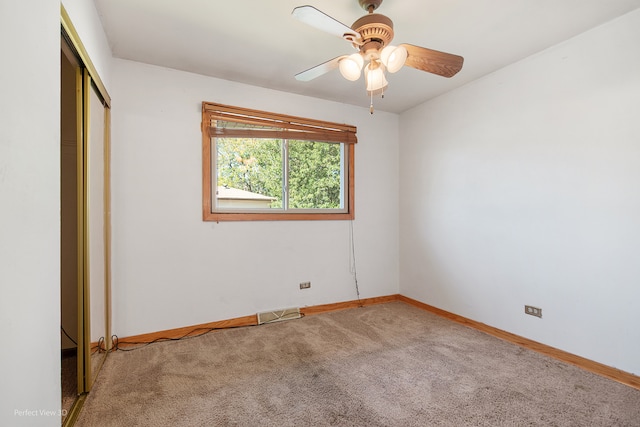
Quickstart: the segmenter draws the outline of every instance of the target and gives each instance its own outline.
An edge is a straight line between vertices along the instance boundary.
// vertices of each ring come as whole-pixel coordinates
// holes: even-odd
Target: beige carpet
[[[74,403],[78,394],[77,382],[78,384],[77,365],[77,358],[75,349],[71,349],[69,350],[63,350],[61,360],[61,392],[62,402],[61,400],[62,418],[61,416],[63,422]]]
[[[77,426],[525,426],[640,426],[640,391],[478,332],[403,303],[393,303],[342,311],[260,326],[214,332],[197,338],[155,344],[130,352],[118,352],[110,354],[77,422]]]

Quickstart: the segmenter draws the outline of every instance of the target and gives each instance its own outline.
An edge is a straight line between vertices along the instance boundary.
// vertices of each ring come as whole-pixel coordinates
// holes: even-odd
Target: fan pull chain
[[[373,94],[371,94],[370,112],[370,113],[372,116],[374,112],[373,99]]]
[[[370,111],[371,116],[374,112],[373,99],[373,92],[371,92],[370,110]],[[384,89],[382,89],[381,98],[382,99],[384,99]]]

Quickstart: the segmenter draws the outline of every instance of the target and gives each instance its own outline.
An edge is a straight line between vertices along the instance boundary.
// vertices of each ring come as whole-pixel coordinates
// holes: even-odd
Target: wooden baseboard
[[[300,308],[300,312],[305,315],[312,315],[336,311],[353,308],[368,306],[396,301],[398,301],[399,295],[395,293],[395,295],[386,296],[362,299],[343,302],[312,306]]]
[[[254,326],[258,324],[256,315],[249,315],[241,317],[195,325],[126,337],[117,339],[117,347],[124,348],[160,341],[177,339],[201,334],[214,329],[223,329],[248,326]],[[378,304],[386,303],[398,300],[399,295],[385,296],[349,301],[299,308],[302,315],[312,315]]]
[[[173,340],[186,337],[199,335],[209,330],[231,328],[257,325],[257,320],[256,315],[250,315],[241,317],[218,321],[166,330],[121,338],[119,336],[117,342],[117,347],[123,348],[165,340]]]
[[[398,300],[411,305],[417,307],[455,322],[472,328],[517,345],[521,347],[529,349],[556,359],[576,366],[585,370],[621,383],[640,390],[640,377],[624,371],[567,352],[487,325],[446,311],[407,297],[399,294]]]
[[[443,310],[399,294],[305,307],[300,308],[300,312],[305,316],[399,301],[433,313],[447,319],[523,347],[576,366],[591,372],[640,390],[640,377],[624,371],[534,341]],[[172,340],[190,336],[195,336],[213,329],[222,329],[247,326],[254,326],[258,324],[256,314],[225,320],[138,335],[118,339],[118,347],[123,348],[165,340]]]

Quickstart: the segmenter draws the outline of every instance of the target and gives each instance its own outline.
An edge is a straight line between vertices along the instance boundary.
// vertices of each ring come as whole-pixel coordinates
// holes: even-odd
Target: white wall
[[[3,346],[0,379],[0,425],[23,426],[60,425],[60,310],[60,196],[59,191],[60,171],[60,106],[59,95],[60,77],[59,4],[55,2],[29,1],[4,2],[0,3],[0,37],[3,41],[3,64],[0,70],[0,331]],[[54,411],[46,414],[41,411]]]
[[[112,58],[111,51],[98,14],[93,1],[81,0],[61,0],[61,1],[83,44],[91,61],[108,92],[110,91],[111,83],[111,64]]]
[[[370,117],[367,108],[358,108],[124,60],[115,60],[113,70],[113,109],[112,118],[113,332],[121,337],[253,314],[266,310],[337,302],[356,299],[355,285],[350,270],[349,221],[237,222],[203,222],[201,211],[201,102],[208,101],[357,125],[359,142],[356,148],[356,219],[354,223],[358,281],[362,298],[398,293],[398,116],[380,112]],[[299,290],[299,282],[312,281],[311,290]],[[368,101],[363,92],[363,105],[367,107]]]
[[[416,108],[401,116],[400,158],[401,210],[401,293],[449,311],[629,372],[640,375],[640,258],[640,48],[640,9]],[[543,319],[524,315],[525,303],[543,308]]]

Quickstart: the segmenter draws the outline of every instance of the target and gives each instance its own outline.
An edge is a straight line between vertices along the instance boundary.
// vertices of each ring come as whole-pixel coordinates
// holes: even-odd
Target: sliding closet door
[[[91,389],[111,347],[110,330],[110,128],[110,97],[64,8],[61,4],[61,50],[71,64],[75,78],[75,85],[69,82],[67,86],[68,96],[75,97],[75,120],[69,118],[69,125],[75,128],[75,146],[70,155],[76,154],[77,161],[74,169],[71,157],[68,174],[76,173],[76,190],[68,189],[69,197],[76,196],[76,214],[72,219],[76,224],[75,240],[77,257],[76,271],[77,325],[77,395],[63,422],[63,427],[72,426],[77,418],[87,394]],[[61,158],[65,160],[64,147],[61,147]],[[72,303],[64,300],[60,307],[67,305]],[[69,245],[73,245],[73,234],[70,238]],[[70,248],[67,255],[72,256],[73,252]],[[70,274],[69,282],[73,281],[72,271]],[[61,290],[61,299],[66,294]],[[62,378],[69,378],[63,373]]]
[[[85,72],[84,92],[85,96],[85,126],[87,137],[85,142],[86,226],[87,263],[85,269],[87,276],[87,303],[90,321],[87,327],[90,346],[88,388],[90,389],[106,355],[107,331],[106,303],[107,287],[107,243],[106,211],[107,189],[105,171],[106,156],[105,131],[106,111],[101,98],[91,83],[91,77]]]

